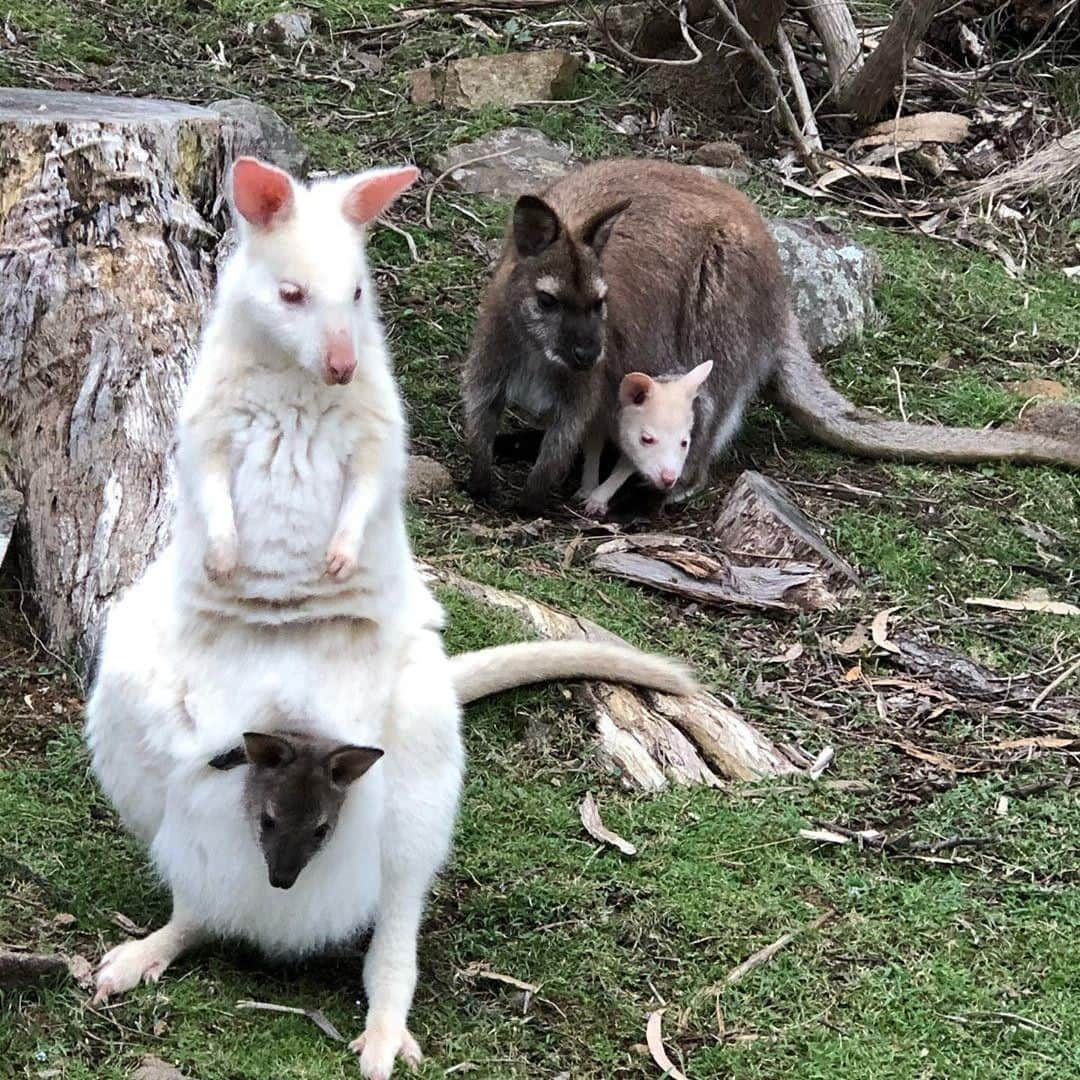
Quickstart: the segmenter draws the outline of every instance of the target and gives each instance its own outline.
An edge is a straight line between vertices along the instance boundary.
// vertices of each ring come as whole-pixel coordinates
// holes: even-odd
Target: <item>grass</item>
[[[665,1044],[690,1078],[1052,1078],[1080,1075],[1080,1004],[1073,989],[1080,958],[1080,912],[1072,838],[1080,831],[1080,804],[1062,753],[1013,754],[983,775],[952,774],[906,757],[888,744],[907,715],[901,692],[848,681],[829,644],[888,605],[895,621],[1012,673],[1027,673],[1080,652],[1077,621],[1033,614],[969,616],[962,599],[1040,589],[1075,601],[1080,490],[1076,477],[1052,469],[907,467],[854,462],[809,444],[776,413],[757,407],[735,458],[675,524],[708,520],[738,468],[757,467],[791,487],[867,581],[866,595],[840,612],[781,621],[746,612],[695,612],[565,560],[573,526],[561,519],[512,541],[477,536],[471,522],[497,529],[508,521],[453,494],[411,517],[416,549],[478,580],[519,590],[598,620],[636,643],[682,655],[773,737],[838,748],[828,780],[859,781],[858,790],[806,783],[629,795],[601,770],[588,728],[557,688],[513,693],[470,709],[466,728],[471,767],[453,861],[438,883],[424,936],[413,1027],[430,1057],[419,1075],[609,1078],[659,1076],[644,1048],[646,1015],[663,1001]],[[14,0],[4,9],[19,43],[0,54],[0,80],[210,99],[244,93],[267,100],[298,128],[318,168],[343,168],[409,158],[428,166],[444,147],[511,123],[534,124],[590,157],[635,151],[607,120],[646,108],[633,81],[597,64],[583,72],[574,106],[448,114],[404,101],[404,71],[457,48],[467,55],[507,46],[442,15],[384,43],[382,77],[359,79],[347,51],[380,47],[341,31],[400,19],[389,3],[308,3],[317,30],[301,61],[263,46],[255,28],[279,6],[262,0]],[[320,1008],[348,1038],[359,1031],[360,946],[356,952],[280,969],[228,944],[185,957],[163,981],[105,1012],[70,985],[0,994],[0,1077],[123,1078],[146,1052],[174,1061],[199,1080],[355,1077],[349,1056],[304,1019],[235,1010],[241,998]],[[0,622],[0,942],[94,957],[122,935],[112,911],[152,926],[167,916],[167,898],[91,781],[79,738],[79,701],[63,670],[35,648],[12,602]],[[1044,376],[1080,390],[1076,286],[1051,271],[1016,282],[986,256],[850,224],[881,257],[880,325],[828,363],[831,377],[858,402],[897,414],[899,388],[908,415],[976,425],[1014,418],[1023,404],[1004,384]],[[457,379],[486,265],[482,246],[503,232],[504,205],[437,192],[429,230],[419,195],[404,201],[400,219],[422,256],[413,264],[401,237],[382,230],[371,242],[416,445],[463,473]],[[810,843],[797,834],[819,820],[912,833],[914,839],[985,835],[993,843],[937,863]],[[1024,716],[963,709],[911,720],[904,739],[953,754],[1033,731]],[[520,637],[518,628],[448,593],[453,651]],[[606,824],[639,845],[634,860],[597,847],[582,833],[577,810],[586,790],[597,794]],[[724,976],[751,953],[831,909],[837,915],[731,987]],[[535,996],[466,974],[477,963],[538,985]],[[811,212],[760,180],[754,192],[771,211]],[[796,641],[806,653],[788,667],[763,662]],[[860,659],[866,679],[898,673],[869,653]],[[354,79],[356,88],[307,78],[312,72]],[[538,19],[525,21],[534,38],[549,36]],[[208,63],[221,44],[228,67]]]

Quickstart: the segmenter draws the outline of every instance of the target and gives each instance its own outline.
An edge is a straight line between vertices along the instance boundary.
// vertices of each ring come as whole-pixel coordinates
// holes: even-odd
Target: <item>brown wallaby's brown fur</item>
[[[793,314],[775,244],[754,205],[738,191],[685,166],[653,161],[617,160],[587,166],[554,183],[541,196],[519,199],[498,267],[482,301],[463,385],[474,492],[482,495],[491,485],[492,444],[504,406],[516,405],[536,417],[547,431],[526,489],[526,503],[538,506],[566,475],[588,430],[613,432],[620,382],[631,370],[661,377],[682,374],[711,359],[714,367],[697,396],[691,446],[675,496],[684,495],[704,482],[711,462],[737,432],[746,402],[770,381],[777,400],[802,427],[826,444],[864,456],[907,461],[966,462],[989,460],[1080,465],[1080,444],[1038,433],[938,427],[890,421],[862,414],[830,384],[807,350]],[[586,371],[574,366],[575,319],[584,320],[589,342],[601,341],[603,351]]]

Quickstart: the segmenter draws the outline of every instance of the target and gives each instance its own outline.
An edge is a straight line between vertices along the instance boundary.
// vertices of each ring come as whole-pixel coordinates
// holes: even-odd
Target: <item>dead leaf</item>
[[[71,955],[64,958],[71,976],[79,987],[86,992],[94,987],[94,968],[86,958],[80,955]]]
[[[540,989],[539,984],[532,984],[508,975],[503,974],[493,971],[481,961],[473,961],[458,973],[462,977],[472,979],[479,978],[508,985],[530,994],[535,994]]]
[[[321,1010],[288,1006],[271,1003],[244,1000],[237,1002],[236,1008],[305,1016],[313,1022],[322,1032],[335,1041],[344,1042],[344,1038]]]
[[[662,1017],[665,1010],[661,1009],[648,1014],[646,1034],[646,1040],[651,1056],[664,1075],[672,1080],[687,1080],[686,1076],[676,1068],[668,1055],[663,1043],[662,1034]]]
[[[963,766],[943,754],[922,749],[908,742],[896,740],[889,743],[912,757],[937,766],[953,773],[977,773],[986,771],[987,766],[983,765],[971,766]]]
[[[145,936],[148,932],[148,928],[139,926],[123,913],[113,911],[110,916],[110,921],[130,935],[137,937]]]
[[[861,665],[857,663],[847,670],[844,675],[844,680],[850,683],[857,681],[862,677],[862,672]]]
[[[835,646],[834,651],[841,656],[847,656],[855,654],[871,643],[866,624],[860,623],[839,645]]]
[[[799,836],[804,839],[816,842],[828,843],[840,845],[844,845],[851,842],[851,838],[827,829],[804,829],[799,829]]]
[[[825,190],[832,184],[842,178],[868,178],[889,180],[897,182],[913,182],[913,178],[904,174],[893,168],[871,165],[840,165],[828,171],[816,182],[815,187],[821,190]]]
[[[1071,616],[1080,615],[1080,607],[1066,602],[1043,599],[1017,599],[1011,600],[986,597],[972,597],[964,599],[965,604],[972,606],[977,606],[1010,611],[1028,611],[1058,615]]]
[[[966,139],[971,123],[968,117],[959,114],[942,112],[926,112],[896,118],[874,125],[867,130],[867,134],[851,145],[853,149],[893,142],[915,142],[960,143]]]
[[[986,745],[985,749],[998,750],[1037,748],[1060,749],[1071,747],[1080,741],[1080,735],[1073,737],[1042,736],[1014,739]]]
[[[871,634],[873,641],[878,647],[896,655],[900,655],[902,651],[897,645],[888,639],[888,622],[891,615],[900,608],[894,607],[879,612],[871,622]]]
[[[782,653],[766,658],[763,663],[772,664],[789,664],[801,657],[804,653],[804,648],[801,643],[797,642],[790,646]]]
[[[606,827],[601,820],[598,806],[592,794],[588,792],[580,805],[580,817],[583,826],[590,836],[599,841],[615,847],[623,853],[629,856],[637,855],[637,847]]]

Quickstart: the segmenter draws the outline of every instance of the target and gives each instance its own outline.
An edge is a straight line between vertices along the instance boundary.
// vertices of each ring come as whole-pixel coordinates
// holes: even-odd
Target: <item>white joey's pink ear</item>
[[[414,183],[421,171],[413,165],[382,170],[359,179],[345,197],[343,208],[346,218],[358,225],[363,225],[375,219],[403,192]]]
[[[691,400],[695,397],[713,369],[713,361],[708,361],[699,365],[679,378],[679,382],[685,389]]]
[[[654,385],[653,380],[646,374],[639,372],[631,372],[624,376],[620,385],[619,402],[621,406],[635,405],[640,406],[646,401]]]
[[[233,165],[231,182],[233,199],[233,204],[240,215],[251,224],[266,229],[290,216],[295,204],[293,182],[286,172],[251,157],[239,157]]]

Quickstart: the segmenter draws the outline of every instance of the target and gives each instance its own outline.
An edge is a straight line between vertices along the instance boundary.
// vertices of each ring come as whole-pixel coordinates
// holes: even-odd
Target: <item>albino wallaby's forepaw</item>
[[[163,954],[151,937],[125,942],[109,951],[100,962],[95,978],[96,990],[93,1000],[95,1004],[106,1002],[110,998],[127,992],[143,982],[155,984],[171,962],[172,956]]]
[[[235,536],[210,540],[204,558],[204,567],[210,580],[217,584],[223,584],[231,578],[238,566],[238,542]]]
[[[416,1068],[422,1060],[423,1056],[418,1043],[404,1026],[398,1028],[371,1026],[350,1044],[350,1049],[359,1055],[361,1073],[368,1080],[390,1080],[396,1058],[400,1056],[410,1068]]]
[[[356,554],[359,545],[346,540],[335,539],[331,544],[326,557],[326,574],[335,581],[342,582],[346,581],[354,575],[358,568],[358,562]]]
[[[584,513],[588,516],[599,520],[605,518],[608,512],[608,501],[602,498],[597,498],[594,496],[588,496],[584,502]]]

